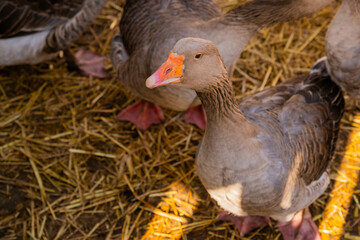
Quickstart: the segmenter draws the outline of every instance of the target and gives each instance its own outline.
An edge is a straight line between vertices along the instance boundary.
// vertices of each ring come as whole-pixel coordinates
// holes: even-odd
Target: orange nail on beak
[[[179,83],[181,78],[183,77],[183,72],[182,74],[184,57],[182,56],[178,56],[174,55],[171,50],[168,58],[167,59],[159,68],[159,69],[146,80],[146,86],[149,88],[156,88],[154,87],[162,86],[174,83]]]

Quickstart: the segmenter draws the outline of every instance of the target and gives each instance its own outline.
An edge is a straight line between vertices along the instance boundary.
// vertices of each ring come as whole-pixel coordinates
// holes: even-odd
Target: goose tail
[[[326,64],[327,58],[328,57],[324,56],[316,61],[314,65],[312,67],[309,74],[320,74],[324,77],[330,76],[328,71],[327,70]]]
[[[305,82],[307,86],[303,89],[304,95],[309,102],[314,102],[321,101],[327,104],[328,109],[331,114],[329,117],[337,124],[337,129],[344,111],[344,104],[345,106],[342,90],[333,80],[327,68],[327,58],[323,57],[318,60],[313,66]]]

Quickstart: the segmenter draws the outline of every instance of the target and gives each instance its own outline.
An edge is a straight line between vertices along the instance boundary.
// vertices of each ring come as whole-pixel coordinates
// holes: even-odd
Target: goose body
[[[257,215],[268,216],[280,221],[290,221],[298,211],[307,207],[324,192],[329,182],[329,176],[326,170],[334,152],[341,117],[343,113],[344,101],[341,90],[330,78],[323,61],[315,65],[309,75],[295,78],[247,97],[237,102],[225,67],[213,43],[200,39],[186,38],[177,42],[172,55],[183,58],[182,74],[175,74],[168,70],[168,74],[159,74],[160,69],[171,68],[176,65],[165,62],[156,73],[147,79],[146,86],[153,88],[166,84],[195,90],[204,107],[208,121],[203,138],[196,157],[196,166],[198,175],[206,189],[222,208],[237,216]],[[200,54],[202,58],[193,57]]]
[[[218,48],[230,76],[233,71],[233,66],[237,60],[239,55],[258,28],[279,22],[292,20],[315,12],[328,4],[332,0],[317,0],[313,1],[305,0],[298,1],[290,0],[281,1],[275,0],[254,0],[230,11],[224,15],[216,4],[210,0],[191,1],[187,0],[131,0],[126,2],[123,15],[120,24],[121,35],[114,38],[111,50],[111,58],[118,75],[124,86],[139,97],[163,107],[178,111],[184,111],[201,103],[192,89],[182,89],[169,86],[157,89],[147,89],[144,84],[147,77],[158,68],[167,57],[168,53],[177,41],[185,37],[198,37],[213,41]]]
[[[66,48],[82,34],[93,21],[105,4],[107,0],[83,0],[67,1],[59,0],[55,1],[41,0],[32,1],[8,0],[4,0],[0,2],[0,66],[4,66],[22,64],[35,64],[53,57],[58,51]]]
[[[357,100],[360,101],[360,26],[360,2],[356,0],[343,0],[341,5],[337,13],[331,23],[327,31],[325,44],[329,70],[334,80],[335,81]]]
[[[296,212],[308,206],[324,192],[329,182],[329,177],[326,169],[334,151],[343,105],[343,99],[340,89],[327,77],[321,76],[318,72],[311,75],[292,79],[275,87],[269,88],[259,93],[246,98],[239,102],[237,112],[223,118],[219,116],[211,117],[215,113],[214,108],[205,109],[208,119],[208,123],[202,143],[198,150],[196,166],[198,174],[208,192],[218,203],[221,207],[238,216],[253,215],[269,216],[280,221],[290,221]],[[212,103],[216,102],[217,94],[205,100],[201,97],[203,103],[211,99]]]

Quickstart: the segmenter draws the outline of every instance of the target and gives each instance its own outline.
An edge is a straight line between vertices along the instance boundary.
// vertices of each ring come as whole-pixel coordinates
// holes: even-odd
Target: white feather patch
[[[40,62],[54,57],[57,53],[45,53],[42,51],[45,45],[46,38],[50,30],[23,36],[10,38],[8,39],[0,39],[0,66],[6,66],[22,64],[36,64]]]
[[[207,189],[211,197],[217,201],[217,202],[222,208],[231,213],[238,216],[245,216],[249,215],[241,208],[241,199],[243,186],[239,183],[235,183],[228,186],[221,187],[216,189]]]

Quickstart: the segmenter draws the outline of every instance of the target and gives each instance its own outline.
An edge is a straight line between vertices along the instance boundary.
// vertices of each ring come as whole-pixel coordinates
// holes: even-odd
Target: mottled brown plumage
[[[173,50],[174,54],[184,57],[183,77],[172,85],[176,87],[189,88],[195,90],[203,105],[208,119],[204,136],[196,156],[196,166],[198,175],[207,190],[223,209],[237,216],[255,215],[266,216],[283,221],[289,221],[296,212],[308,206],[324,192],[329,182],[329,176],[326,170],[334,152],[341,118],[343,113],[344,101],[341,90],[331,79],[326,70],[324,61],[317,63],[308,75],[297,77],[242,99],[237,102],[225,67],[220,56],[212,42],[200,39],[186,38],[178,41]],[[147,81],[147,87],[156,87],[154,77],[159,75],[153,75]],[[193,57],[198,54],[204,55],[199,60]]]
[[[131,0],[126,2],[120,25],[121,36],[114,37],[111,52],[112,61],[124,86],[143,99],[153,102],[163,107],[179,111],[183,111],[200,103],[197,98],[195,92],[189,89],[181,89],[170,86],[157,89],[147,89],[144,85],[145,79],[160,66],[167,56],[170,50],[178,40],[184,37],[198,37],[211,40],[215,43],[224,59],[226,67],[231,75],[233,70],[233,66],[246,44],[258,28],[274,24],[278,22],[292,20],[315,12],[328,4],[332,0],[255,0],[230,11],[226,14],[222,14],[219,7],[211,0],[201,0],[197,1],[189,0]]]
[[[343,1],[338,11],[330,25],[326,35],[326,43],[325,45],[329,71],[335,81],[355,99],[360,103],[360,2],[357,0],[343,0]]]
[[[76,0],[72,1],[60,0],[51,1],[49,0],[38,0],[34,1],[26,0],[4,0],[0,2],[0,66],[30,63],[38,63],[53,56],[58,51],[66,48],[84,32],[92,22],[105,4],[107,0]]]

